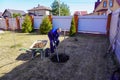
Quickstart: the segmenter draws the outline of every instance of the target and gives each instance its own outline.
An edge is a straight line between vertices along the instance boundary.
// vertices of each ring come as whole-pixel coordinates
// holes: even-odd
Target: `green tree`
[[[60,14],[62,16],[69,16],[70,14],[69,6],[67,6],[67,4],[62,3],[60,7],[60,11],[61,9]]]
[[[41,34],[46,34],[52,29],[52,25],[48,17],[47,16],[45,17],[44,18],[41,24],[39,29]]]
[[[65,3],[59,4],[58,0],[54,0],[54,1],[51,6],[52,10],[52,14],[55,15],[57,15],[58,17],[59,13],[59,5],[60,7],[60,15],[62,16],[66,16],[70,15],[70,13],[69,6],[66,4]]]
[[[13,18],[15,18],[19,16],[20,17],[21,17],[23,16],[19,13],[13,13]]]
[[[52,10],[52,14],[55,15],[59,15],[59,2],[56,0],[54,0],[54,1],[51,6]]]
[[[74,18],[72,18],[70,30],[69,34],[70,36],[74,36],[76,33],[75,21]]]
[[[24,21],[22,25],[22,31],[26,33],[29,33],[33,31],[33,28],[31,19],[29,15],[26,15]]]

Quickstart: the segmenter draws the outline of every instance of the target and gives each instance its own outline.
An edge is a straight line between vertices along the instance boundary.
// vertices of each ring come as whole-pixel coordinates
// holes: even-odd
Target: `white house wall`
[[[43,10],[39,10],[41,11],[29,11],[29,13],[32,13],[37,15],[38,16],[49,15],[49,11]],[[46,12],[47,12],[47,13],[46,14]]]
[[[120,14],[120,9],[117,10],[112,13],[111,25],[110,25],[110,35],[109,34],[110,42],[112,44],[114,50],[115,49],[115,52],[118,59],[120,63],[120,22],[119,22],[119,28],[118,28],[118,19],[120,21],[119,19],[120,19],[119,17],[119,14]],[[117,34],[117,29],[119,32],[116,39],[116,43],[115,44],[112,44],[114,40],[115,36]],[[118,28],[118,29],[117,28]]]
[[[111,45],[115,37],[117,31],[118,19],[118,14],[119,16],[118,12],[120,11],[116,11],[112,13],[111,23],[110,28],[110,38],[109,36],[110,40]],[[113,49],[115,45],[113,43]]]
[[[52,19],[53,17],[52,21],[53,27],[59,27],[63,29],[61,30],[64,30],[69,31],[71,24],[72,16],[53,16]]]
[[[107,16],[79,16],[78,27],[78,32],[92,33],[97,33],[98,35],[98,33],[102,34],[106,34],[106,30],[107,20]]]

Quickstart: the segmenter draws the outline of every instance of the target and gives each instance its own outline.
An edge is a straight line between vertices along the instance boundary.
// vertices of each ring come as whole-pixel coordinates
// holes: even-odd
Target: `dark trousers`
[[[50,33],[49,31],[48,35],[50,42],[50,49],[51,53],[54,53],[54,49],[55,49],[57,45],[58,47],[59,41],[60,40],[56,40],[54,41],[53,38],[53,37]],[[55,41],[57,42],[55,43],[54,44]]]

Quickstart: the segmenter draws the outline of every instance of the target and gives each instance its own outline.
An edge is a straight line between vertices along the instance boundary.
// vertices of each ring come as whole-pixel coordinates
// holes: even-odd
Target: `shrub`
[[[19,13],[13,13],[12,16],[14,18],[19,17],[17,16],[21,17],[23,16]]]
[[[52,29],[52,25],[48,17],[47,16],[45,17],[44,18],[41,24],[39,29],[41,34],[46,34]]]
[[[26,33],[28,33],[32,32],[33,28],[31,19],[29,15],[26,15],[24,21],[22,25],[22,31]]]
[[[76,28],[74,18],[72,18],[70,30],[69,34],[70,36],[74,36],[76,33]]]

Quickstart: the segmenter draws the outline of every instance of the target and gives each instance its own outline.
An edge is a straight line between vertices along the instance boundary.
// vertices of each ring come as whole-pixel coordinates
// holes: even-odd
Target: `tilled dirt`
[[[40,56],[36,57],[34,60],[30,60],[27,62],[19,66],[18,66],[4,76],[0,78],[0,80],[110,80],[112,72],[116,68],[112,61],[111,57],[110,56],[104,57],[105,54],[108,47],[109,42],[106,36],[102,35],[98,35],[82,34],[76,35],[78,36],[68,38],[61,42],[59,46],[58,47],[58,52],[60,53],[64,53],[69,56],[69,58],[67,62],[59,63],[52,62],[50,58],[52,57],[47,57],[42,60],[41,60]]]

